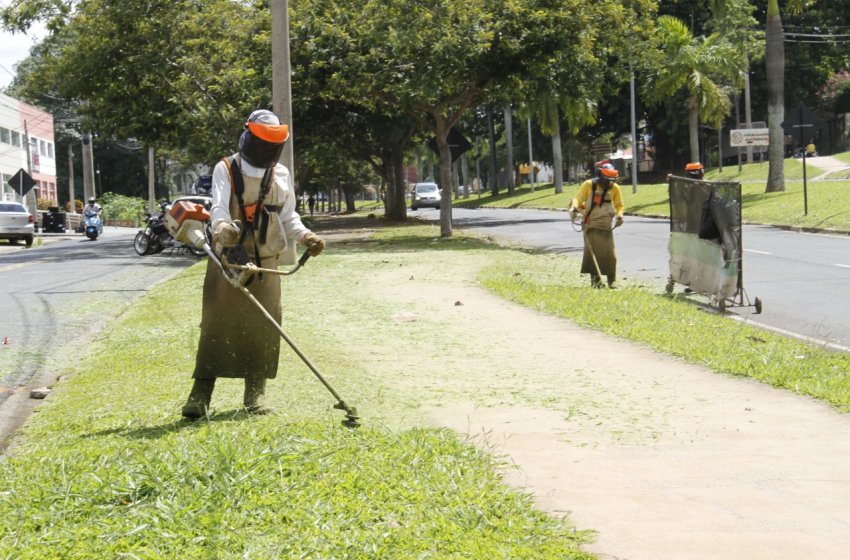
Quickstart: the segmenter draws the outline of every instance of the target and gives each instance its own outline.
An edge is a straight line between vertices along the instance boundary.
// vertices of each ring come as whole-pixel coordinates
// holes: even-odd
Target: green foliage
[[[102,208],[104,219],[126,222],[131,222],[137,225],[140,224],[146,208],[146,201],[140,198],[131,197],[111,192],[106,192],[99,201]]]

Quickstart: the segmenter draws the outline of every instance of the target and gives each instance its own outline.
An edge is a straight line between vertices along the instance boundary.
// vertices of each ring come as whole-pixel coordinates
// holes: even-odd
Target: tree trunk
[[[699,115],[696,100],[691,98],[688,105],[689,133],[690,155],[690,162],[696,162],[700,161],[699,152],[699,128],[698,124],[699,120]]]
[[[438,183],[441,191],[440,212],[440,221],[441,237],[452,237],[452,174],[451,153],[447,138],[449,130],[439,119],[436,126],[435,134],[437,145],[440,157],[439,168],[440,179]]]
[[[488,109],[488,116],[490,164],[489,181],[489,185],[493,196],[498,195],[498,179],[497,158],[496,149],[495,126],[495,121],[492,109]]]
[[[766,192],[784,192],[784,132],[781,124],[784,120],[784,69],[785,61],[782,24],[778,6],[778,0],[769,0],[768,5],[766,29],[766,84],[768,95],[768,120],[769,138],[768,155],[769,165]]]
[[[406,218],[406,212],[405,189],[403,171],[403,152],[399,150],[393,150],[383,162],[384,178],[386,185],[386,190],[385,213],[386,218],[393,221],[404,221]]]
[[[509,104],[504,110],[505,130],[507,161],[506,167],[507,175],[507,186],[509,194],[513,195],[515,191],[515,182],[512,134],[512,109]]]
[[[553,157],[554,177],[554,191],[557,195],[563,193],[563,160],[560,124],[558,116],[560,110],[556,109],[556,117],[551,138],[552,142]]]

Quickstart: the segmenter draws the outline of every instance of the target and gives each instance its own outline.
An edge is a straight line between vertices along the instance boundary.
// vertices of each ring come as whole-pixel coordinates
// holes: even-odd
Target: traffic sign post
[[[805,128],[813,127],[814,125],[809,123],[809,124],[803,122],[803,107],[801,104],[798,108],[799,116],[799,124],[793,125],[792,126],[799,129],[799,135],[800,145],[802,148],[803,176],[804,211],[804,216],[807,215],[807,163],[806,165],[807,151],[805,148],[806,144],[804,141],[804,137],[803,133]]]

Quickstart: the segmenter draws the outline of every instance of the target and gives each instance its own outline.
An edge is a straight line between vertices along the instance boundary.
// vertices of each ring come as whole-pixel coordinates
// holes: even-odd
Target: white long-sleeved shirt
[[[280,231],[284,233],[286,238],[300,241],[303,236],[309,231],[302,222],[299,214],[295,211],[296,199],[289,172],[287,168],[281,164],[277,164],[274,170],[274,179],[272,187],[274,194],[270,192],[266,197],[266,201],[275,201],[274,204],[282,207],[279,213],[275,213],[280,224]],[[231,216],[229,205],[231,197],[230,175],[227,166],[223,161],[219,161],[216,165],[213,172],[211,194],[212,198],[211,215],[211,223],[213,231],[221,221],[229,222],[240,217]],[[237,155],[237,161],[242,174],[249,177],[262,178],[265,173],[265,168],[255,167]],[[288,244],[287,239],[283,241]]]

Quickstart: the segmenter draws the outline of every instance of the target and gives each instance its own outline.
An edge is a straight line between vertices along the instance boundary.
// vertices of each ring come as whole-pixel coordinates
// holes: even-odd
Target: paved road
[[[744,249],[743,272],[744,306],[727,308],[733,315],[758,325],[825,343],[842,350],[850,351],[850,300],[846,296],[850,283],[850,236],[799,233],[768,226],[745,226],[742,237]],[[454,226],[466,228],[506,241],[559,253],[582,254],[582,235],[573,229],[566,213],[553,211],[497,209],[465,209],[453,208]],[[616,232],[620,279],[642,282],[663,290],[669,274],[667,246],[669,221],[627,216],[625,225]],[[412,214],[428,220],[439,220],[439,210],[423,209]],[[755,314],[755,298],[763,303],[763,313]],[[704,301],[700,296],[687,296]]]
[[[29,249],[0,244],[0,335],[0,449],[7,434],[26,417],[34,403],[29,402],[29,389],[53,383],[84,349],[79,343],[98,331],[104,319],[112,318],[159,282],[174,275],[197,261],[197,256],[163,254],[141,257],[134,252],[131,241],[137,230],[128,228],[107,228],[98,241],[89,241],[81,235],[68,235],[51,238],[42,246]]]

